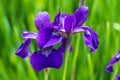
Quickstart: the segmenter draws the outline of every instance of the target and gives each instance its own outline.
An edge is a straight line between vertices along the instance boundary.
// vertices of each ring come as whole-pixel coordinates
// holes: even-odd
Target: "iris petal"
[[[84,32],[92,28],[88,27],[90,26],[78,26],[80,27],[75,27],[73,30],[74,33]]]
[[[56,26],[58,26],[60,23],[60,15],[61,17],[60,10],[55,17],[53,24]]]
[[[46,51],[42,51],[34,52],[30,58],[31,66],[32,64],[33,69],[37,71],[41,71],[42,69],[51,67],[52,68],[60,68],[62,66],[63,60],[62,54],[58,53],[60,52],[54,49],[51,50],[49,51],[50,50]],[[46,55],[47,53],[47,57]]]
[[[62,54],[58,51],[54,49],[53,49],[47,58],[47,67],[56,68],[60,68],[61,67],[63,62],[63,58]]]
[[[80,26],[73,29],[74,34],[80,32],[84,32],[84,41],[87,46],[91,48],[90,52],[91,50],[91,52],[95,52],[98,47],[99,43],[98,39],[98,35],[88,26]]]
[[[40,30],[39,31],[36,38],[38,45],[39,48],[41,49],[49,47],[54,45],[58,43],[62,40],[62,36],[54,32],[53,31],[53,27],[52,26],[54,25],[50,24],[46,24],[46,27],[45,27]]]
[[[106,68],[106,71],[109,72],[113,72],[113,65],[120,60],[120,49],[117,54],[112,58],[110,62]]]
[[[74,27],[80,26],[85,22],[88,16],[88,7],[84,6],[79,7],[77,10],[76,10],[74,14],[76,19],[76,26]]]
[[[23,31],[22,36],[23,38],[28,39],[36,39],[37,33],[25,31]]]
[[[62,38],[62,36],[60,35],[53,35],[49,38],[51,39],[44,45],[44,48],[46,48],[54,45],[60,42],[61,42]]]
[[[33,53],[30,58],[30,62],[32,66],[35,71],[40,71],[45,68],[47,67],[46,60],[46,56],[45,55],[40,52],[42,51],[38,51],[37,53],[37,51]]]
[[[60,14],[60,11],[59,11],[55,18],[53,23],[54,27],[55,30],[63,32],[66,32],[64,26],[64,21],[67,16],[69,16],[69,14],[65,13]]]
[[[45,28],[41,29],[38,33],[38,34],[36,38],[37,42],[39,48],[42,49],[44,46],[49,40],[52,35],[52,29],[50,28]]]
[[[34,22],[38,30],[39,30],[44,27],[45,27],[45,24],[50,22],[50,16],[48,12],[39,12],[36,17]]]
[[[94,52],[95,52],[98,47],[99,43],[97,34],[91,29],[90,29],[85,32],[84,33],[84,40],[86,45],[92,49],[89,51]]]
[[[115,78],[115,80],[120,80],[120,75],[116,75]]]
[[[70,33],[75,25],[76,21],[75,23],[75,17],[73,15],[69,15],[71,16],[67,16],[65,19],[64,24],[65,29],[67,33]]]
[[[26,57],[30,56],[29,46],[31,42],[31,39],[26,39],[17,50],[15,53],[16,55],[22,58],[26,58]]]

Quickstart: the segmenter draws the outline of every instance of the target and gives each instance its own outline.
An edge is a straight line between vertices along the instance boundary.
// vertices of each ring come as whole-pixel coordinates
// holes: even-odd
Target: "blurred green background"
[[[31,66],[29,60],[29,58],[24,59],[18,58],[15,54],[16,49],[19,47],[23,40],[21,36],[22,31],[25,30],[31,31],[33,32],[37,32],[37,30],[34,24],[34,20],[37,13],[41,11],[46,11],[50,13],[52,22],[54,19],[55,14],[58,12],[58,8],[60,8],[62,12],[66,12],[72,14],[79,6],[80,1],[78,0],[0,0],[0,80],[44,80],[44,71],[39,72],[35,72]],[[115,75],[120,73],[120,63],[115,64],[114,69],[115,69],[113,73],[106,73],[105,68],[113,56],[117,52],[120,47],[120,0],[86,0],[86,4],[89,8],[89,16],[86,23],[83,25],[89,25],[98,33],[100,44],[98,50],[94,53],[90,53],[89,49],[85,44],[83,41],[83,34],[79,34],[75,35],[72,41],[73,45],[73,50],[71,54],[69,55],[69,59],[67,71],[67,75],[66,80],[71,80],[71,76],[73,80],[114,80]],[[63,65],[62,68],[58,69],[50,69],[49,76],[49,80],[62,80],[63,72]],[[35,41],[34,40],[30,47],[30,51],[33,52],[37,49],[37,46]]]

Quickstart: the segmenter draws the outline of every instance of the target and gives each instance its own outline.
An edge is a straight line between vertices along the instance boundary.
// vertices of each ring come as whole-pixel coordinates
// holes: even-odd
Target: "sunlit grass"
[[[27,30],[35,32],[37,32],[37,30],[35,27],[34,23],[34,19],[37,13],[41,11],[46,11],[50,13],[52,22],[54,19],[55,14],[58,12],[58,8],[60,8],[62,13],[63,12],[67,12],[71,14],[72,14],[79,5],[79,0],[0,0],[0,80],[43,80],[44,78],[44,71],[39,72],[35,72],[32,68],[29,62],[29,58],[25,59],[22,59],[14,55],[16,50],[20,45],[23,40],[21,37],[22,30]],[[114,54],[117,52],[120,47],[120,4],[119,6],[120,0],[87,0],[86,4],[89,8],[89,16],[85,25],[89,25],[97,32],[99,37],[100,43],[98,50],[94,53],[90,53],[89,48],[85,46],[83,39],[83,35],[81,34],[75,35],[72,42],[73,46],[73,50],[69,57],[66,80],[70,80],[71,79],[71,75],[74,75],[75,80],[114,80],[114,76],[120,72],[118,62],[115,66],[115,72],[111,73],[106,73],[105,68]],[[62,68],[58,70],[54,69],[50,69],[49,76],[49,80],[62,80],[63,73],[63,66]],[[35,49],[36,49],[34,41],[30,49],[32,53]],[[76,54],[77,52],[76,60],[75,58],[74,64],[72,64],[74,59],[74,54]],[[72,74],[72,66],[70,65],[73,65],[75,71]],[[80,36],[79,40],[78,41],[78,36]]]

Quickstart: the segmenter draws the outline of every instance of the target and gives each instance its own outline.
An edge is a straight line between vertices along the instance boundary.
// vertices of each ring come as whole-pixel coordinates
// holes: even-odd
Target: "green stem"
[[[66,80],[67,68],[68,61],[69,51],[70,46],[72,37],[72,33],[71,32],[68,36],[68,37],[67,41],[66,46],[65,59],[64,65],[63,76],[63,80]]]
[[[45,68],[44,72],[45,80],[48,80],[48,72],[49,74],[48,68]]]
[[[86,0],[81,0],[80,3],[81,6],[84,6],[86,2]]]
[[[79,44],[80,40],[79,42],[80,38],[80,35],[76,37],[78,38],[77,39],[75,51],[72,64],[72,69],[71,80],[74,80],[75,78],[75,72],[76,70],[75,71],[77,57],[78,56],[78,52],[79,46],[78,48]],[[86,0],[80,0],[80,6],[84,6],[86,2]]]
[[[65,58],[64,69],[63,76],[63,80],[67,80],[66,79],[67,67],[68,59],[68,55],[70,54],[66,53],[65,54]]]
[[[74,80],[75,74],[76,61],[77,59],[79,46],[80,39],[80,35],[78,35],[77,38],[75,51],[72,64],[72,69],[71,80]]]

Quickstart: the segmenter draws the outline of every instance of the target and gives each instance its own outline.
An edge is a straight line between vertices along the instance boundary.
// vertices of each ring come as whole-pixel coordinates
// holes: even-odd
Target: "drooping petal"
[[[90,29],[85,32],[84,33],[84,40],[86,45],[92,49],[89,51],[94,52],[95,52],[98,47],[99,43],[97,34],[91,29]]]
[[[54,49],[53,49],[49,55],[48,54],[47,61],[47,67],[56,68],[60,68],[61,67],[63,62],[63,58],[62,54],[58,51]]]
[[[99,44],[98,37],[98,35],[92,30],[90,30],[90,32],[92,36],[92,42],[94,49],[97,49]],[[92,52],[92,51],[91,50],[91,52]]]
[[[50,22],[50,16],[48,12],[39,12],[36,17],[34,22],[38,30],[39,30],[44,27],[45,27],[45,24]]]
[[[40,52],[42,51],[37,51],[39,52],[35,52],[31,55],[30,60],[30,62],[32,66],[35,71],[40,71],[45,68],[47,67],[46,60],[46,56],[45,55]]]
[[[38,33],[38,34],[36,38],[37,43],[39,48],[42,49],[47,42],[49,41],[52,34],[52,29],[50,28],[45,28],[41,29]]]
[[[62,40],[62,44],[61,45],[58,49],[58,51],[62,54],[66,53],[65,52],[67,39],[63,38]],[[72,50],[72,43],[70,46],[70,53]]]
[[[39,48],[41,49],[49,47],[54,45],[58,43],[62,40],[62,36],[54,32],[53,31],[53,25],[51,24],[46,24],[46,27],[41,29],[41,31],[40,29],[36,38],[38,45]]]
[[[74,27],[80,26],[85,22],[88,16],[88,7],[84,6],[80,6],[75,12],[74,14],[76,19],[76,26]]]
[[[113,72],[113,65],[120,60],[120,49],[117,54],[112,58],[110,62],[106,68],[106,71],[109,72]]]
[[[74,35],[75,33],[84,32],[84,40],[86,45],[91,48],[91,52],[95,52],[98,47],[99,43],[98,39],[98,35],[88,26],[80,26],[73,29]]]
[[[37,33],[33,32],[23,31],[22,36],[23,38],[28,39],[36,39]]]
[[[54,33],[50,38],[50,40],[45,44],[43,48],[46,48],[54,45],[60,42],[61,42],[61,41],[63,37],[61,35]],[[54,34],[55,34],[55,35],[54,36]]]
[[[63,60],[62,54],[58,53],[60,52],[54,49],[49,49],[47,50],[39,51],[35,52],[31,55],[30,60],[32,66],[34,70],[39,71],[43,70],[42,69],[51,67],[52,68],[60,68],[62,66]]]
[[[120,80],[120,74],[115,76],[115,80]]]
[[[26,57],[30,56],[29,46],[31,42],[31,39],[26,39],[17,50],[15,53],[16,55],[22,58],[26,58]]]
[[[72,15],[68,16],[65,18],[64,24],[64,27],[67,33],[70,33],[73,29],[74,25],[75,27],[76,20],[75,22],[75,17]]]

